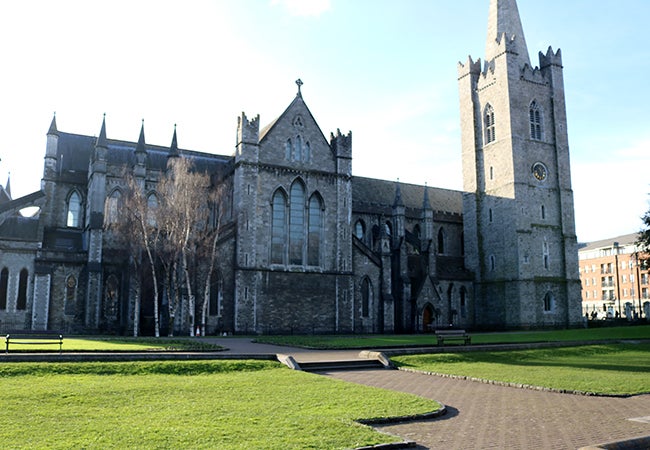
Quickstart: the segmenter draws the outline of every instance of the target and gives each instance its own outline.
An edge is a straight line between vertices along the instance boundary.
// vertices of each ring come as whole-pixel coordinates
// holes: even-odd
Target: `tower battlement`
[[[241,143],[257,144],[259,141],[259,131],[260,117],[258,113],[253,119],[249,120],[244,112],[238,117],[237,132],[237,146]]]
[[[480,57],[477,61],[474,61],[470,55],[465,63],[459,62],[457,66],[458,76],[459,79],[463,78],[469,75],[479,75],[481,72],[481,67],[482,65]]]
[[[556,66],[561,68],[563,67],[561,49],[559,49],[555,53],[550,45],[545,55],[540,51],[539,53],[540,69],[544,69],[550,66]]]
[[[330,140],[330,145],[332,149],[337,157],[351,157],[352,151],[352,132],[350,131],[347,135],[343,135],[338,128],[335,136],[334,133],[331,133]]]

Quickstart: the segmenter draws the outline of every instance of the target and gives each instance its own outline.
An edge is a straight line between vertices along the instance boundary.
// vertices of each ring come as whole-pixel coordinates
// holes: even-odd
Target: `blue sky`
[[[324,133],[353,130],[353,174],[454,189],[462,189],[459,115],[456,66],[470,55],[475,59],[484,55],[489,0],[271,0],[185,1],[149,0],[72,1],[21,0],[0,3],[0,159],[0,184],[10,175],[14,198],[39,189],[46,133],[55,110],[60,131],[96,135],[106,112],[108,138],[136,141],[143,117],[147,143],[169,146],[174,124],[178,124],[179,147],[221,154],[233,153],[237,116],[244,110],[249,117],[259,113],[264,126],[285,110],[296,93],[295,79],[302,78],[304,98]],[[650,40],[646,32],[650,0],[518,0],[518,4],[533,65],[537,65],[537,51],[561,47],[563,56],[577,233],[580,241],[596,240],[637,231],[641,225],[639,218],[648,207],[650,147],[650,90],[646,89],[650,66]]]

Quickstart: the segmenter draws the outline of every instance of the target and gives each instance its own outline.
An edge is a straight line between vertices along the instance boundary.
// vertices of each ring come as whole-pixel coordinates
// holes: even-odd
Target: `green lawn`
[[[400,356],[391,358],[397,365],[429,372],[471,377],[475,378],[573,391],[577,391],[611,395],[631,395],[645,393],[650,393],[650,343],[642,344],[616,344],[513,351],[445,353],[420,355]]]
[[[185,337],[178,337],[174,338],[162,337],[158,338],[148,337],[131,338],[127,337],[107,337],[103,336],[91,337],[69,337],[64,335],[62,349],[64,352],[87,351],[123,351],[127,352],[150,351],[217,351],[223,349],[216,345],[208,343],[200,339]],[[32,345],[10,344],[9,348],[10,352],[19,352],[42,351],[59,352],[59,345],[46,344],[40,345],[36,344]]]
[[[3,448],[28,449],[193,448],[264,449],[317,448],[329,449],[348,448],[400,441],[396,437],[381,434],[354,420],[431,412],[440,408],[437,403],[415,396],[346,383],[313,374],[289,370],[271,362],[249,361],[202,362],[82,363],[57,364],[13,363],[0,364],[1,401],[3,412],[0,440]]]
[[[535,342],[557,342],[632,339],[650,339],[650,325],[642,326],[608,327],[599,328],[520,332],[477,333],[471,333],[472,344],[526,343]],[[436,337],[432,334],[418,334],[416,335],[366,335],[344,336],[327,335],[321,336],[260,336],[255,339],[259,342],[284,345],[326,349],[364,348],[385,348],[405,346],[427,346],[436,345]]]

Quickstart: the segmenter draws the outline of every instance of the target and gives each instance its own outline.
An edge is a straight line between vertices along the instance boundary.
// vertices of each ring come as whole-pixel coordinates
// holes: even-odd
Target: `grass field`
[[[478,333],[471,333],[472,344],[530,343],[535,342],[573,342],[601,340],[640,339],[650,339],[650,324],[641,326],[609,327],[599,328],[520,332]],[[330,335],[318,336],[258,336],[255,341],[273,344],[325,349],[366,348],[385,348],[405,346],[427,346],[436,345],[436,337],[432,334],[419,334],[415,335],[365,335],[343,336]]]
[[[437,403],[410,395],[351,384],[281,367],[276,363],[255,361],[212,362],[81,363],[61,364],[0,363],[1,400],[3,412],[0,440],[2,448],[29,449],[193,448],[263,449],[347,448],[399,441],[396,437],[381,434],[354,420],[432,412],[440,407]]]
[[[103,336],[91,337],[72,337],[64,336],[62,348],[63,352],[96,351],[132,352],[147,351],[217,351],[223,348],[200,339],[181,337],[172,338],[164,337],[157,338],[149,337],[130,338],[126,337],[107,337]],[[37,344],[24,345],[18,344],[10,344],[10,352],[23,352],[40,351],[59,352],[58,345],[45,344],[41,345]]]
[[[642,344],[614,344],[545,349],[487,352],[470,352],[399,356],[390,359],[399,366],[436,373],[471,377],[475,378],[565,390],[611,395],[631,395],[645,393],[650,393],[650,343]]]

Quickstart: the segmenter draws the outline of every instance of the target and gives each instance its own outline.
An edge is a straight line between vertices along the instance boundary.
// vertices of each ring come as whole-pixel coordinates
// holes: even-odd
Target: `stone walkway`
[[[573,449],[601,443],[626,440],[650,435],[650,395],[637,396],[628,398],[594,397],[521,389],[396,370],[365,370],[361,371],[333,371],[323,375],[351,382],[419,395],[443,403],[448,409],[447,415],[439,419],[413,422],[377,427],[377,429],[401,436],[406,440],[418,442],[420,449],[559,449]],[[300,349],[251,343],[249,340],[228,338],[218,342],[231,352],[242,354],[267,351],[292,355],[298,361],[355,359],[359,351],[324,351]]]
[[[619,441],[650,435],[650,395],[627,398],[594,397],[529,390],[394,370],[333,372],[326,374],[332,377],[351,382],[419,395],[445,404],[450,412],[439,419],[376,427],[379,429],[418,443],[422,448],[443,449],[573,449],[605,442]],[[630,420],[645,417],[647,422]]]

